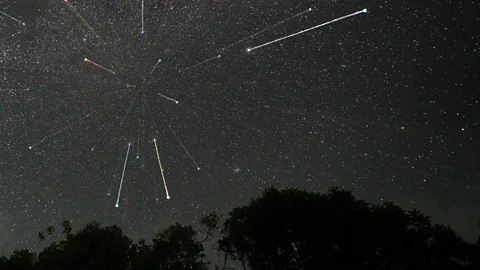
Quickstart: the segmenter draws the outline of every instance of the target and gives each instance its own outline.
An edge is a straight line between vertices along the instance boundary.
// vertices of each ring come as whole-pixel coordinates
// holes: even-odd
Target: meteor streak
[[[187,68],[180,71],[179,72],[181,73],[194,68],[200,65],[204,64],[213,60],[221,58],[221,55],[220,54],[216,56],[208,59],[204,61]]]
[[[166,183],[165,177],[164,174],[164,170],[161,163],[159,154],[158,149],[157,142],[156,144],[156,139],[154,139],[155,148],[156,150],[157,158],[159,165],[161,173],[161,174],[163,181],[166,194],[166,198],[168,199],[172,198],[169,195],[168,189]]]
[[[92,61],[87,58],[84,58],[84,61],[92,64],[104,70],[113,74],[114,75],[116,75],[116,73],[111,70],[104,67]]]
[[[69,0],[64,0],[64,1],[67,5],[82,21],[89,29],[102,43],[106,45],[106,44],[103,40],[96,32],[86,21],[76,10],[68,1]]]
[[[71,122],[66,126],[54,132],[49,135],[44,136],[40,141],[29,146],[30,151],[47,140],[57,135],[62,133],[76,125],[82,123],[84,120],[93,116],[101,110],[99,108],[92,113],[88,113],[84,116],[82,117],[78,120]],[[115,105],[115,103],[111,104],[113,105],[108,106],[106,112],[99,116],[99,118],[101,118],[108,114]],[[128,111],[130,111],[130,110],[133,105],[133,102],[132,104]],[[119,97],[123,98],[123,95]]]
[[[286,19],[266,28],[249,36],[242,39],[234,43],[229,45],[226,47],[221,49],[220,52],[221,52],[229,48],[246,40],[250,38],[252,38],[270,29],[286,22],[299,16],[312,11],[312,8],[309,8],[304,11],[296,14]],[[221,54],[216,55],[218,56],[213,57],[201,62],[187,68],[179,71],[181,73],[207,63],[213,60],[221,58]]]
[[[143,82],[144,84],[148,76],[152,74],[157,67],[158,65],[161,61],[161,59],[158,59],[157,63],[156,63],[150,73],[146,76],[145,77]]]
[[[142,5],[141,9],[142,7],[141,14],[141,20],[142,20],[141,22],[142,26],[140,27],[142,27],[141,34],[144,34],[144,0],[142,0]]]
[[[170,124],[168,125],[170,129],[181,146],[185,151],[186,153],[195,165],[197,168],[197,170],[201,170],[201,169],[194,159],[185,146],[179,138],[173,129]]]
[[[117,200],[115,206],[117,209],[119,206],[119,202],[122,188],[124,176],[127,162],[130,149],[131,145],[129,142],[127,152],[123,169],[121,180],[117,197]]]
[[[308,9],[304,11],[290,17],[273,25],[266,28],[249,36],[242,39],[226,47],[225,49],[227,49],[250,38],[252,38],[264,32],[277,26],[295,18],[304,14],[312,11],[312,8],[308,8]]]
[[[140,143],[139,144],[140,140],[140,118],[139,121],[138,133],[137,144],[137,154],[136,158],[139,159],[139,155]]]
[[[284,37],[279,38],[274,40],[257,46],[252,48],[247,48],[247,52],[251,52],[252,51],[278,42],[304,33],[330,24],[350,17],[355,16],[362,13],[366,13],[368,9],[363,9],[363,10],[352,13],[324,23],[318,25],[298,32]]]
[[[13,17],[4,12],[0,11],[0,15],[1,14],[7,17],[8,17],[13,20],[23,25],[25,25],[25,23],[21,21],[20,20]]]
[[[154,71],[158,65],[161,61],[161,59],[158,59],[158,60],[154,67],[151,71],[149,75],[151,75]]]
[[[180,104],[178,103],[180,102],[174,99],[164,95],[160,93],[157,94],[163,97],[168,100],[175,102],[176,104]]]

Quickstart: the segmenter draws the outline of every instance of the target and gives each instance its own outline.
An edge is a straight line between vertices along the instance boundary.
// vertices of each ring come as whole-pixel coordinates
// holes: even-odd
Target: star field
[[[226,0],[196,1],[145,1],[144,34],[141,34],[141,1],[68,1],[91,28],[91,30],[63,0],[1,2],[0,10],[25,24],[0,14],[0,250],[3,255],[24,247],[40,248],[36,233],[51,224],[57,226],[65,219],[72,220],[76,229],[93,220],[106,224],[118,224],[131,238],[145,238],[175,222],[191,223],[212,210],[224,213],[260,194],[263,189],[272,185],[280,188],[289,186],[321,192],[333,184],[352,190],[356,196],[376,203],[391,200],[406,208],[417,208],[438,222],[448,224],[470,242],[477,237],[476,225],[480,215],[480,96],[478,71],[480,67],[480,25],[474,1],[334,1],[248,1]],[[249,52],[251,48],[365,8],[367,12]],[[171,199],[167,201],[153,140],[156,139]],[[129,142],[131,146],[118,209],[115,205]],[[108,72],[88,62],[84,57],[116,73]]]

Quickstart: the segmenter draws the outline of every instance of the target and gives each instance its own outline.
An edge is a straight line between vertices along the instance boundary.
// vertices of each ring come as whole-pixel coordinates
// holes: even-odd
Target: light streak
[[[166,198],[169,199],[171,198],[169,194],[167,186],[166,181],[164,174],[164,170],[162,165],[161,162],[159,153],[158,148],[156,141],[156,139],[154,139],[155,148],[157,156],[157,158],[159,165],[161,173],[161,174],[163,181],[166,194]]]
[[[25,25],[25,23],[21,21],[20,20],[15,18],[4,12],[0,11],[0,15],[1,14],[7,17],[8,17],[13,20],[23,25]]]
[[[87,58],[84,58],[84,61],[92,64],[104,70],[113,74],[113,75],[117,75],[116,74],[115,72],[100,65],[92,61]]]
[[[363,9],[363,10],[352,13],[338,18],[318,25],[292,34],[287,36],[282,37],[271,41],[251,48],[247,48],[247,52],[250,52],[261,48],[278,42],[287,39],[307,32],[316,29],[333,23],[350,17],[358,15],[362,13],[366,13],[368,9]]]
[[[122,174],[121,180],[117,197],[117,200],[115,206],[117,209],[119,206],[119,202],[122,188],[125,172],[127,162],[131,145],[129,142],[127,152],[123,169]]]

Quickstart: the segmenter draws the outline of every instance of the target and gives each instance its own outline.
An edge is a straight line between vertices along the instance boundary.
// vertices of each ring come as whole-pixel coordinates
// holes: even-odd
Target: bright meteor
[[[131,145],[129,142],[127,152],[123,169],[121,180],[117,197],[117,200],[115,206],[117,209],[119,206],[119,202],[122,188],[125,172],[127,162],[130,149]]]
[[[142,0],[141,13],[141,34],[144,34],[144,0]]]
[[[161,59],[158,59],[157,63],[155,65],[151,71],[149,75],[151,75],[157,67],[158,65],[161,61]]]
[[[160,93],[157,94],[168,100],[175,102],[176,104],[180,104],[178,103],[180,102],[174,99],[164,95]]]
[[[169,195],[168,189],[166,183],[166,179],[165,179],[163,166],[162,166],[159,153],[158,148],[156,141],[156,139],[154,139],[155,148],[156,150],[157,158],[159,165],[161,173],[161,174],[163,181],[166,194],[166,198],[168,199],[172,198]]]
[[[92,64],[104,70],[113,74],[114,75],[116,75],[116,73],[111,70],[104,67],[92,61],[87,58],[84,58],[84,61]]]
[[[13,17],[1,11],[0,10],[0,14],[4,15],[4,16],[8,17],[13,20],[23,25],[25,25],[25,23],[21,21],[20,20]]]
[[[365,9],[358,11],[338,18],[321,24],[301,31],[295,33],[284,37],[279,38],[274,40],[257,46],[252,48],[247,48],[247,52],[251,52],[252,51],[278,42],[304,33],[313,30],[330,24],[344,19],[358,15],[362,13],[366,13],[368,9]]]

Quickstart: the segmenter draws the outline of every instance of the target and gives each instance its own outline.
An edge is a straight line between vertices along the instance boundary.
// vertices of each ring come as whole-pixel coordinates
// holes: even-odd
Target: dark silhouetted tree
[[[260,198],[252,200],[248,205],[233,209],[224,223],[223,235],[219,241],[219,250],[224,254],[226,259],[238,260],[245,267],[253,270],[280,269],[453,269],[464,269],[461,261],[466,261],[468,252],[471,248],[449,228],[439,225],[432,225],[428,217],[415,210],[407,212],[392,203],[388,202],[380,206],[371,205],[352,196],[351,192],[335,188],[331,189],[325,194],[311,193],[294,189],[278,190],[270,187]]]
[[[218,229],[220,218],[220,216],[215,212],[210,213],[212,214],[205,215],[201,217],[200,222],[201,227],[202,225],[201,232],[205,233],[205,238],[200,243],[204,243],[212,238],[215,233],[219,228]]]
[[[39,269],[111,269],[113,270],[128,269],[130,257],[128,256],[132,242],[128,239],[118,227],[114,226],[100,227],[99,223],[89,223],[86,227],[75,234],[71,234],[67,239],[62,241],[58,244],[54,242],[39,254],[39,260],[38,265]]]
[[[26,249],[24,249],[20,250],[14,251],[7,262],[3,262],[5,263],[5,267],[2,267],[2,270],[4,269],[13,270],[34,270],[37,261],[37,257],[36,254]]]
[[[7,269],[9,261],[9,259],[4,256],[0,256],[0,269]]]
[[[216,249],[223,255],[223,265],[214,267],[220,270],[234,270],[233,260],[243,269],[256,270],[306,270],[313,269],[327,270],[396,269],[479,270],[480,239],[476,246],[467,244],[449,227],[431,223],[430,218],[415,209],[407,211],[390,202],[379,205],[372,205],[356,198],[349,191],[333,188],[325,194],[312,193],[294,189],[279,190],[271,188],[265,191],[261,197],[254,199],[246,206],[234,208],[225,219],[221,228],[220,216],[215,213],[201,217],[199,234],[190,226],[175,224],[155,235],[152,241],[141,240],[135,244],[116,226],[101,227],[98,223],[87,224],[85,228],[73,234],[70,220],[62,223],[64,239],[52,243],[37,255],[25,249],[13,252],[10,258],[0,257],[0,270],[149,270],[157,269],[174,270],[207,270],[209,264],[206,260],[204,245],[219,238]],[[50,225],[45,232],[38,232],[39,241],[44,241],[47,234],[52,241],[55,228]]]
[[[50,225],[50,226],[47,227],[46,231],[48,236],[53,236],[51,235],[55,232],[55,228],[54,227]]]
[[[62,223],[63,231],[62,231],[67,237],[71,234],[72,230],[71,222],[68,220],[64,220]]]
[[[191,226],[184,226],[176,224],[169,227],[163,232],[156,234],[152,241],[152,245],[146,244],[145,241],[140,241],[137,247],[138,255],[134,261],[131,269],[165,269],[180,270],[187,269],[200,270],[207,269],[208,265],[205,259],[204,249],[202,243],[196,239],[196,233]]]
[[[41,242],[45,240],[45,236],[44,232],[40,232],[42,231],[38,232],[38,236],[37,236],[39,241]]]

